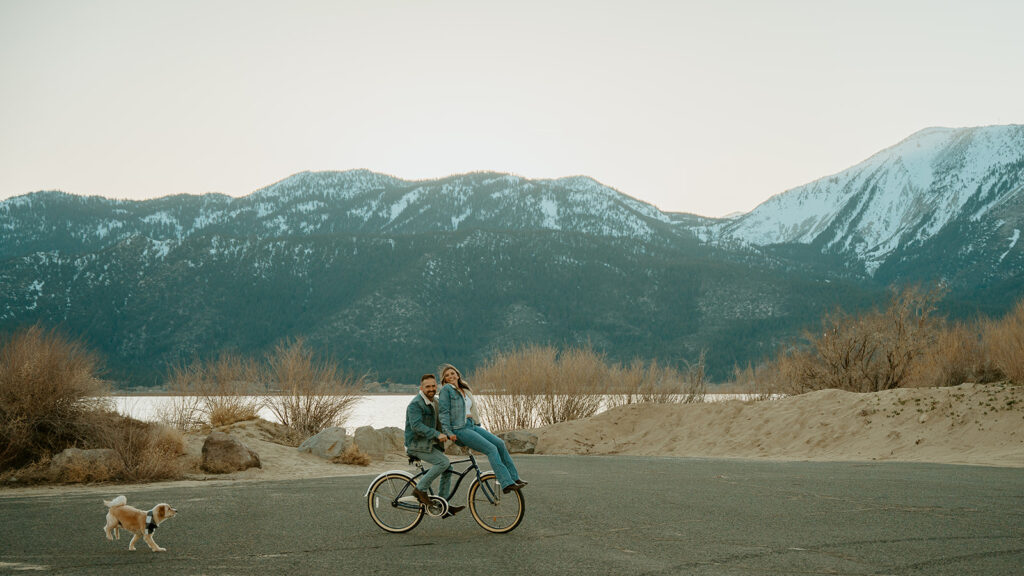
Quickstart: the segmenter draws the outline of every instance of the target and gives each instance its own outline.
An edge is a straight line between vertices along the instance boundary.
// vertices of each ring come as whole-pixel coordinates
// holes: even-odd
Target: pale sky
[[[511,0],[507,1],[177,0],[0,0],[0,199],[44,189],[134,199],[215,191],[239,197],[300,171],[365,168],[412,180],[483,170],[510,172],[531,179],[584,174],[662,209],[714,216],[751,209],[772,195],[845,169],[925,127],[1024,123],[1024,2],[1018,0],[692,1]]]

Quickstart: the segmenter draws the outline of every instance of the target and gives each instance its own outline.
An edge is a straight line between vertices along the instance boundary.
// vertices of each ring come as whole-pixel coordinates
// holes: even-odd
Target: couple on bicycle
[[[504,493],[519,489],[527,484],[521,480],[503,441],[480,426],[476,402],[468,385],[454,366],[445,363],[440,370],[443,386],[439,392],[434,374],[426,374],[421,377],[418,393],[407,407],[405,430],[405,444],[408,454],[432,465],[416,485],[413,493],[420,502],[426,506],[430,503],[428,493],[431,483],[440,476],[439,494],[446,499],[450,498],[450,462],[443,449],[445,441],[451,441],[486,455]],[[462,510],[465,506],[450,506],[445,518]]]

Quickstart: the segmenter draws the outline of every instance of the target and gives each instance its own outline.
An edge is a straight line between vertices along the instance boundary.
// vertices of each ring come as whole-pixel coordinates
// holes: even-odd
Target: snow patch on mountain
[[[751,245],[765,245],[785,243],[820,244],[825,251],[851,253],[861,260],[869,273],[874,273],[887,257],[902,246],[926,241],[963,213],[968,203],[982,204],[973,211],[978,218],[1007,197],[1007,192],[993,193],[995,175],[1024,160],[1024,126],[994,126],[962,129],[934,128],[923,130],[847,170],[774,196],[743,217],[710,227],[705,237],[740,241]]]
[[[540,211],[543,219],[542,226],[545,228],[556,230],[560,229],[558,222],[559,207],[558,202],[551,198],[543,198],[540,202]]]
[[[423,188],[418,188],[406,194],[397,202],[390,207],[389,214],[388,223],[394,222],[397,217],[410,205],[418,201],[418,200],[423,193]]]
[[[1020,229],[1014,229],[1013,233],[1010,239],[1010,244],[1007,250],[999,257],[998,262],[1001,264],[1003,260],[1010,252],[1016,245],[1020,237]]]

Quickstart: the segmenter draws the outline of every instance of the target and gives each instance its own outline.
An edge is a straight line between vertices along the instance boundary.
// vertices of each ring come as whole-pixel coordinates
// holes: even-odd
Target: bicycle
[[[425,474],[427,469],[419,459],[409,455],[409,463],[419,468],[420,472],[414,475],[404,470],[392,470],[382,473],[372,481],[365,494],[371,519],[383,530],[393,533],[402,533],[410,531],[420,523],[425,514],[434,517],[443,517],[448,511],[450,502],[429,490],[430,506],[423,506],[412,493],[416,480]],[[492,533],[508,533],[515,529],[523,519],[525,511],[525,503],[519,490],[513,490],[504,495],[493,471],[481,472],[474,456],[470,453],[467,458],[451,462],[448,471],[458,477],[451,491],[451,496],[455,495],[464,478],[475,470],[475,478],[469,488],[467,503],[472,516],[481,527]],[[453,466],[467,462],[471,464],[460,473]]]

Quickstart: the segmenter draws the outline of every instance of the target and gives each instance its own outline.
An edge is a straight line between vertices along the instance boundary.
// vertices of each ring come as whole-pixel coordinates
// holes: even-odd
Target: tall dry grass
[[[550,346],[527,345],[508,352],[500,352],[492,356],[474,371],[470,379],[479,398],[481,415],[488,428],[497,431],[530,428],[592,415],[601,408],[602,396],[607,386],[607,370],[602,357],[588,348],[574,348],[561,352]]]
[[[919,362],[916,362],[906,385],[908,387],[922,387],[955,386],[968,382],[981,383],[1004,380],[1005,376],[992,360],[983,339],[984,326],[989,322],[978,321],[971,324],[957,323],[942,328],[937,334],[931,346],[925,350]]]
[[[180,430],[195,430],[206,424],[216,427],[256,418],[262,405],[260,394],[264,391],[260,367],[255,361],[233,354],[225,353],[210,361],[197,360],[189,364],[171,368],[165,387],[175,395],[175,400],[158,415],[161,421]]]
[[[722,390],[732,393],[745,394],[755,401],[769,400],[780,394],[784,387],[781,381],[781,374],[771,362],[763,362],[756,365],[749,363],[743,368],[734,365],[733,374],[733,381],[723,386]]]
[[[999,320],[990,320],[985,322],[982,329],[982,341],[992,365],[1007,378],[1018,385],[1024,385],[1024,299],[1021,299],[1011,311]]]
[[[699,403],[704,401],[707,393],[705,354],[702,352],[697,361],[692,363],[686,362],[683,370],[652,361],[648,363],[637,359],[627,366],[614,365],[608,368],[612,382],[608,390],[609,394],[606,398],[606,407],[640,403]]]
[[[109,387],[99,376],[99,359],[80,342],[70,339],[59,332],[45,329],[37,325],[16,332],[0,345],[0,469],[21,466],[74,445],[89,445],[99,430],[94,413],[108,407]]]
[[[574,347],[560,351],[550,346],[527,345],[510,351],[496,353],[475,370],[471,378],[479,395],[482,416],[489,428],[498,431],[532,428],[590,416],[603,409],[623,404],[643,402],[698,402],[703,400],[706,390],[703,354],[700,360],[681,371],[654,362],[647,364],[638,360],[626,367],[607,362],[606,357],[589,347]]]
[[[360,399],[360,393],[364,386],[365,377],[346,372],[332,361],[316,359],[313,353],[301,339],[279,343],[269,357],[267,370],[263,378],[271,392],[264,398],[264,403],[276,418],[298,436],[309,437],[328,427],[343,424]]]

